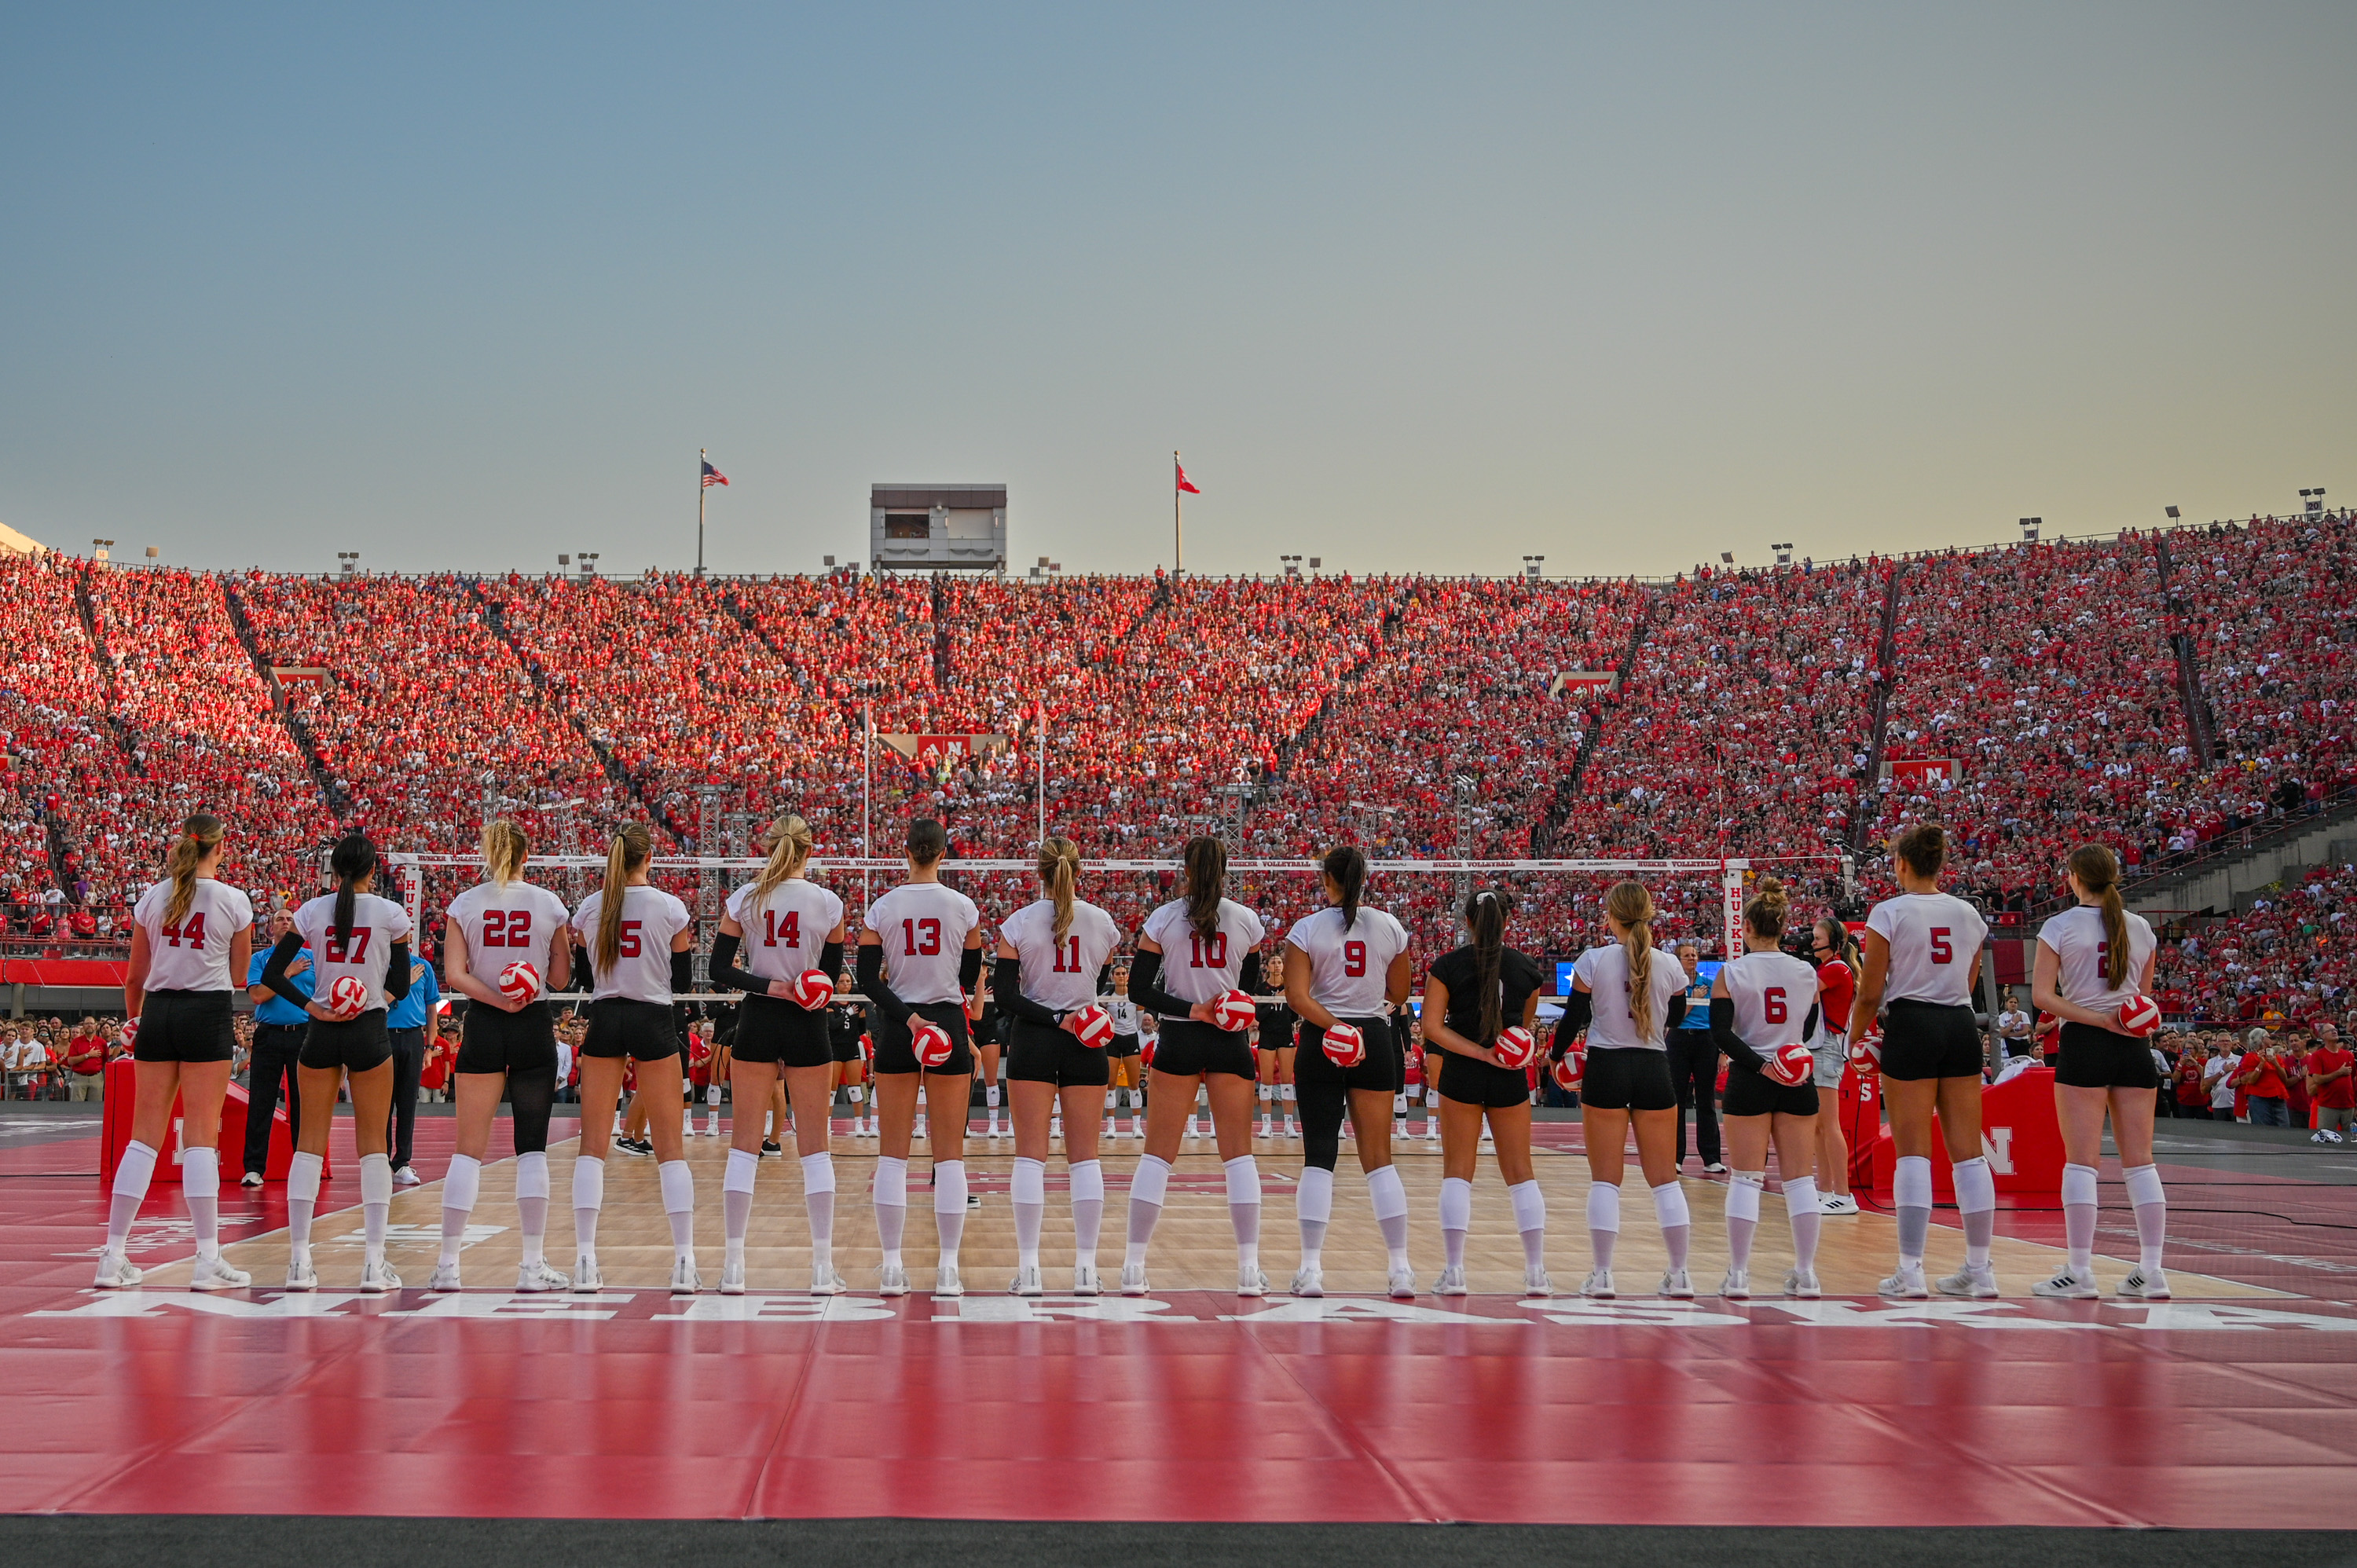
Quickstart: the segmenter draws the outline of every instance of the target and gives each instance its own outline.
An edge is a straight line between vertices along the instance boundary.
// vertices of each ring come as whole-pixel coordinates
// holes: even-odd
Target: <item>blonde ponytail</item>
[[[753,886],[749,906],[758,908],[778,886],[802,874],[812,852],[813,841],[810,827],[802,816],[790,812],[774,820],[760,839],[768,851],[768,859]]]
[[[521,827],[510,818],[497,818],[486,823],[481,833],[481,849],[487,872],[495,887],[503,890],[522,876],[529,852],[529,843]]]
[[[2085,844],[2073,851],[2067,863],[2068,869],[2086,892],[2099,896],[2101,918],[2107,943],[2105,981],[2107,989],[2117,991],[2127,981],[2131,960],[2124,901],[2118,889],[2119,865],[2111,849],[2100,844]]]
[[[1045,892],[1054,904],[1053,938],[1059,945],[1066,939],[1072,923],[1077,875],[1082,863],[1079,849],[1070,839],[1053,836],[1042,842],[1038,860],[1038,873]]]
[[[173,886],[164,918],[166,925],[179,925],[192,906],[199,865],[221,845],[223,836],[222,823],[210,813],[196,813],[185,820],[181,837],[175,841],[167,858],[167,875]]]
[[[1626,951],[1629,974],[1629,1007],[1633,1026],[1641,1040],[1654,1038],[1658,1028],[1651,1001],[1652,938],[1651,924],[1656,910],[1649,890],[1641,883],[1628,879],[1614,886],[1606,896],[1605,909],[1607,916],[1625,928],[1621,940]]]
[[[651,834],[644,822],[631,822],[617,832],[610,844],[604,879],[595,950],[596,966],[600,974],[609,974],[619,961],[624,906],[629,874],[644,866],[651,857]]]

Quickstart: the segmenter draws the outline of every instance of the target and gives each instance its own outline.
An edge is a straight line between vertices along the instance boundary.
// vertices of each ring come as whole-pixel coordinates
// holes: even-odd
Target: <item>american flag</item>
[[[727,486],[730,481],[707,460],[702,462],[702,483],[705,488],[709,488],[714,485]]]

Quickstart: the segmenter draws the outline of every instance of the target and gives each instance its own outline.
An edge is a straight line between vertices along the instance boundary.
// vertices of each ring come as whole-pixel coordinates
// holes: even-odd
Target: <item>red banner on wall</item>
[[[1011,744],[1009,737],[1000,735],[910,735],[879,734],[877,738],[911,761],[927,764],[993,755],[1006,751]]]
[[[1899,758],[1886,761],[1881,768],[1882,776],[1910,782],[1938,782],[1943,780],[1953,783],[1961,781],[1961,765],[1954,758]]]

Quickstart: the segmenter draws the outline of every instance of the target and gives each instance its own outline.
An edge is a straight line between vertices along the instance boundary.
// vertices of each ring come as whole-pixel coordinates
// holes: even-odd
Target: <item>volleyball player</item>
[[[715,982],[744,992],[729,1067],[740,1105],[748,1095],[764,1103],[781,1077],[796,1138],[811,1242],[813,1294],[836,1294],[845,1286],[831,1258],[836,1179],[830,1147],[834,1050],[828,1026],[828,1010],[842,970],[846,932],[841,897],[810,880],[806,872],[813,837],[803,817],[788,812],[771,822],[761,839],[769,858],[756,879],[732,893],[713,947],[709,971]],[[759,1122],[740,1115],[735,1122],[723,1186],[725,1251],[720,1293],[739,1295],[745,1292],[745,1240],[762,1152]],[[812,1006],[798,995],[797,981],[813,970],[827,977],[826,995]]]
[[[1391,1106],[1401,1079],[1401,1046],[1390,1023],[1388,1008],[1405,1000],[1410,982],[1407,931],[1389,912],[1361,907],[1367,861],[1356,846],[1330,850],[1320,865],[1326,907],[1295,923],[1284,940],[1302,956],[1286,969],[1288,1004],[1300,1021],[1296,1072],[1303,1133],[1305,1165],[1296,1197],[1303,1255],[1291,1289],[1294,1295],[1322,1295],[1322,1244],[1330,1219],[1340,1133],[1346,1109],[1354,1129],[1357,1154],[1387,1253],[1387,1292],[1395,1298],[1411,1299],[1417,1292],[1407,1252],[1408,1203],[1391,1154]],[[1357,1066],[1340,1067],[1322,1049],[1327,1031],[1345,1023],[1361,1032],[1365,1052]]]
[[[1427,1078],[1427,1092],[1438,1092],[1444,1176],[1438,1200],[1446,1263],[1433,1294],[1460,1296],[1468,1293],[1463,1262],[1482,1125],[1488,1123],[1525,1254],[1525,1292],[1542,1296],[1553,1294],[1544,1266],[1545,1206],[1531,1161],[1531,1111],[1526,1068],[1509,1068],[1499,1061],[1494,1047],[1506,1028],[1534,1029],[1545,975],[1537,960],[1503,943],[1512,900],[1504,891],[1485,889],[1473,895],[1463,910],[1471,941],[1435,960],[1426,976],[1422,1034],[1437,1068],[1437,1082]]]
[[[1669,1065],[1666,1033],[1684,1020],[1689,978],[1673,956],[1655,946],[1651,927],[1656,908],[1647,887],[1632,880],[1617,883],[1605,897],[1604,914],[1611,941],[1581,953],[1556,1037],[1558,1056],[1584,1029],[1588,1035],[1585,1079],[1580,1090],[1584,1142],[1592,1176],[1587,1213],[1596,1262],[1581,1286],[1582,1295],[1609,1299],[1617,1294],[1611,1268],[1620,1219],[1620,1193],[1629,1131],[1634,1126],[1640,1165],[1651,1193],[1669,1262],[1658,1293],[1680,1300],[1695,1294],[1686,1269],[1692,1220],[1679,1181],[1676,1151],[1678,1101]]]
[[[485,824],[480,839],[487,879],[459,895],[447,909],[444,959],[448,986],[469,1000],[456,1069],[456,1150],[445,1178],[440,1255],[428,1288],[438,1292],[460,1289],[460,1251],[477,1196],[493,1121],[503,1098],[511,1104],[522,1251],[518,1292],[563,1291],[571,1280],[545,1262],[544,1240],[552,1187],[546,1148],[557,1067],[554,1018],[544,993],[570,984],[571,941],[563,935],[570,912],[555,893],[522,880],[530,845],[518,824],[502,817]],[[527,964],[538,980],[528,1000],[508,994],[502,982],[508,969]]]
[[[337,1095],[350,1081],[362,1201],[365,1252],[360,1289],[370,1294],[400,1290],[402,1283],[384,1259],[393,1179],[386,1144],[393,1081],[391,1046],[385,1022],[388,1004],[406,995],[411,980],[408,915],[402,906],[370,892],[379,863],[376,849],[364,836],[353,832],[337,842],[328,856],[336,891],[307,901],[296,911],[295,928],[274,947],[261,982],[291,1002],[303,1001],[312,1017],[297,1065],[303,1108],[299,1143],[287,1179],[290,1257],[286,1288],[296,1292],[317,1287],[308,1243]],[[307,945],[317,957],[316,990],[307,1000],[285,971]],[[348,977],[361,982],[362,1003],[358,1014],[339,1014],[330,1006],[336,985]]]
[[[246,895],[218,879],[224,830],[216,817],[199,812],[188,818],[167,857],[166,877],[145,892],[134,908],[131,951],[124,982],[126,1015],[140,1021],[133,1049],[136,1089],[131,1135],[113,1178],[107,1233],[94,1283],[102,1289],[137,1286],[144,1274],[126,1257],[127,1238],[171,1126],[175,1098],[180,1101],[181,1186],[194,1227],[198,1255],[191,1283],[198,1290],[244,1288],[251,1277],[222,1261],[219,1249],[219,1144],[221,1109],[231,1074],[234,1042],[231,987],[250,970],[253,909]]]
[[[1817,1034],[1812,1044],[1814,1061],[1813,1086],[1819,1090],[1815,1157],[1821,1214],[1830,1216],[1856,1216],[1860,1212],[1849,1184],[1849,1153],[1841,1121],[1840,1088],[1848,1059],[1850,1039],[1846,1029],[1855,998],[1857,977],[1863,961],[1857,945],[1843,920],[1829,915],[1816,921],[1812,931],[1812,948],[1817,966],[1816,981],[1821,1003]]]
[[[1099,999],[1113,1021],[1114,1033],[1107,1050],[1110,1089],[1103,1126],[1103,1137],[1110,1138],[1119,1135],[1143,1136],[1145,1117],[1140,1091],[1140,1009],[1127,995],[1128,969],[1125,963],[1114,972],[1109,994]],[[1132,1129],[1129,1134],[1118,1133],[1119,1113],[1126,1101],[1132,1108]]]
[[[1213,1021],[1212,1001],[1232,989],[1248,989],[1259,981],[1265,928],[1255,913],[1224,896],[1227,854],[1218,839],[1198,835],[1182,849],[1182,897],[1151,911],[1142,928],[1128,982],[1128,994],[1157,1018],[1156,1047],[1150,1061],[1145,1151],[1133,1176],[1122,1290],[1126,1296],[1146,1294],[1146,1258],[1199,1080],[1209,1096],[1238,1258],[1238,1294],[1265,1295],[1268,1282],[1259,1262],[1261,1187],[1251,1144],[1255,1067],[1248,1030],[1226,1031]]]
[[[1286,998],[1287,959],[1285,946],[1280,943],[1272,955],[1275,972],[1267,983],[1276,999],[1276,1004],[1260,1013],[1259,1025],[1263,1045],[1273,1039],[1275,1060],[1275,1090],[1282,1121],[1283,1135],[1289,1140],[1300,1137],[1296,1072],[1298,1020]]]
[[[1071,840],[1052,836],[1042,843],[1037,863],[1043,897],[1011,914],[1000,927],[993,993],[1010,1029],[1009,1067],[1016,1152],[1011,1180],[1019,1264],[1009,1292],[1027,1297],[1045,1294],[1038,1255],[1045,1206],[1045,1162],[1050,1147],[1050,1114],[1060,1103],[1076,1245],[1072,1293],[1082,1296],[1100,1294],[1095,1262],[1105,1189],[1098,1153],[1099,1123],[1110,1075],[1103,1040],[1092,1047],[1078,1038],[1082,1013],[1095,1006],[1100,978],[1121,939],[1115,921],[1102,908],[1075,897],[1081,854]]]
[[[2062,1193],[2068,1262],[2053,1277],[2032,1287],[2038,1296],[2093,1299],[2100,1294],[2093,1272],[2093,1246],[2097,1216],[2097,1169],[2106,1109],[2136,1226],[2140,1262],[2117,1287],[2120,1296],[2167,1301],[2171,1294],[2162,1265],[2166,1209],[2164,1190],[2152,1153],[2153,1124],[2160,1079],[2150,1047],[2120,1026],[2119,1008],[2136,996],[2149,996],[2158,945],[2147,920],[2125,909],[2118,888],[2119,864],[2109,847],[2089,843],[2073,851],[2067,863],[2068,879],[2078,904],[2046,921],[2040,930],[2033,973],[2032,1004],[2061,1021],[2054,1093],[2065,1152]]]
[[[1946,854],[1945,832],[1934,822],[1910,829],[1895,844],[1893,869],[1903,893],[1873,907],[1862,948],[1864,962],[1848,1030],[1854,1039],[1884,1017],[1880,1070],[1897,1156],[1893,1190],[1899,1233],[1899,1267],[1878,1288],[1882,1295],[1906,1299],[1927,1298],[1922,1262],[1932,1208],[1931,1136],[1934,1109],[1952,1161],[1953,1187],[1966,1245],[1965,1266],[1937,1283],[1942,1294],[1986,1299],[1998,1295],[1990,1260],[1995,1203],[1994,1177],[1981,1149],[1982,1045],[1972,1005],[1975,977],[1987,926],[1974,907],[1937,887]]]
[[[980,979],[984,940],[974,903],[940,882],[940,864],[949,848],[945,830],[935,819],[916,819],[908,829],[906,850],[909,872],[905,883],[878,897],[865,912],[858,952],[857,984],[871,1004],[876,1094],[881,1128],[873,1198],[883,1256],[879,1287],[885,1295],[905,1294],[909,1287],[900,1251],[906,1219],[908,1164],[920,1084],[931,1121],[934,1209],[941,1244],[934,1295],[963,1295],[958,1256],[967,1207],[963,1154],[974,1064],[965,1000]],[[913,1053],[912,1028],[926,1022],[947,1033],[953,1047],[946,1061],[924,1068]]]
[[[679,1103],[682,1069],[673,997],[690,990],[694,921],[683,901],[648,883],[653,840],[646,824],[633,822],[612,837],[601,887],[580,903],[570,924],[587,950],[593,980],[587,1034],[581,1047],[581,1133],[574,1172],[573,1196],[578,1251],[572,1289],[587,1294],[603,1285],[594,1250],[602,1201],[611,1114],[621,1090],[626,1067],[634,1067],[639,1102],[660,1111],[650,1115],[647,1133],[656,1156],[661,1196],[674,1246],[672,1294],[693,1294],[702,1287],[693,1249],[694,1181],[683,1156],[680,1125],[667,1112]]]
[[[1770,1143],[1773,1141],[1796,1261],[1782,1284],[1789,1297],[1815,1300],[1823,1294],[1813,1268],[1822,1219],[1813,1172],[1819,1098],[1813,1049],[1810,1075],[1799,1085],[1788,1085],[1769,1075],[1768,1064],[1787,1045],[1807,1046],[1818,1033],[1821,1013],[1819,973],[1808,961],[1781,950],[1790,901],[1781,879],[1764,875],[1742,912],[1742,951],[1721,966],[1711,985],[1709,1010],[1712,1038],[1731,1066],[1723,1110],[1731,1173],[1725,1208],[1730,1262],[1718,1294],[1727,1299],[1749,1299],[1749,1262],[1760,1217]]]
[[[834,1008],[833,1037],[839,1079],[852,1112],[850,1135],[855,1138],[874,1135],[868,1065],[860,1042],[866,1036],[865,1004],[854,994],[849,996],[838,989],[839,1004]]]

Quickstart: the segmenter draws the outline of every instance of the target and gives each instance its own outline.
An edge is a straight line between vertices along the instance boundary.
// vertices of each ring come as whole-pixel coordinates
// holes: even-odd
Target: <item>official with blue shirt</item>
[[[250,1099],[242,1158],[244,1187],[260,1187],[267,1167],[271,1128],[281,1097],[282,1078],[291,1149],[299,1133],[300,1094],[297,1075],[299,1055],[310,1019],[305,1009],[258,982],[277,940],[294,929],[292,912],[282,908],[271,915],[266,927],[267,940],[255,944],[248,977],[249,995],[255,1004],[255,1023],[251,1048]],[[290,964],[286,976],[307,998],[312,994],[317,980],[311,951],[306,947]]]
[[[393,1078],[392,1102],[388,1112],[388,1144],[397,1186],[417,1186],[420,1180],[411,1165],[416,1103],[425,1053],[437,1034],[439,991],[434,965],[426,960],[421,940],[418,961],[411,965],[413,980],[408,993],[390,1007],[386,1026],[391,1046]]]
[[[1707,1173],[1724,1172],[1717,1102],[1719,1052],[1709,1030],[1709,996],[1719,962],[1701,961],[1695,944],[1680,941],[1674,955],[1689,976],[1688,1005],[1682,1026],[1668,1032],[1669,1064],[1679,1099],[1675,1150],[1678,1165],[1682,1167],[1686,1149],[1686,1113],[1690,1107],[1694,1115],[1695,1145]]]

